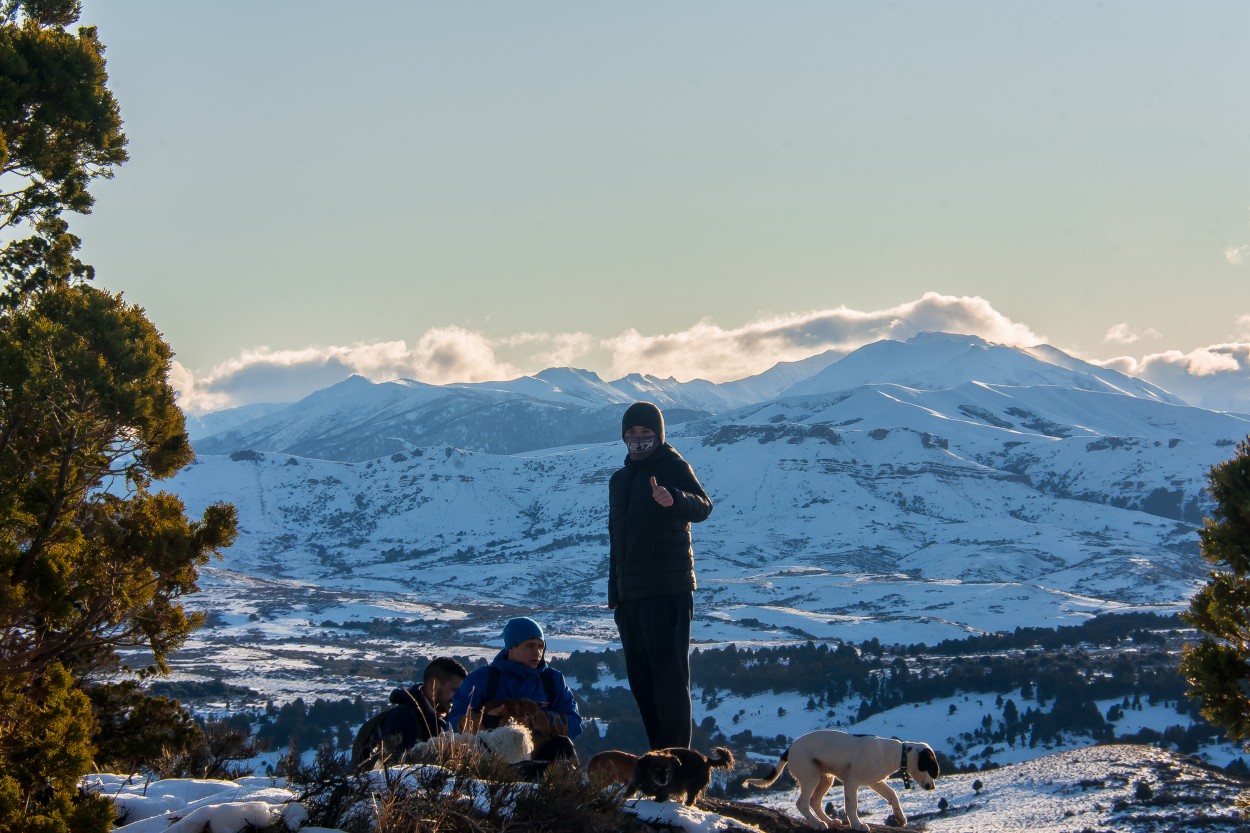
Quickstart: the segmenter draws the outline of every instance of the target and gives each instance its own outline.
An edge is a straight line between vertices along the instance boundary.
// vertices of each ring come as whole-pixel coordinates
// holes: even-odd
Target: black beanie
[[[650,429],[657,435],[659,443],[663,444],[665,440],[664,421],[663,416],[659,408],[650,402],[643,401],[634,403],[625,412],[622,419],[622,437],[629,428],[636,426],[642,426]]]

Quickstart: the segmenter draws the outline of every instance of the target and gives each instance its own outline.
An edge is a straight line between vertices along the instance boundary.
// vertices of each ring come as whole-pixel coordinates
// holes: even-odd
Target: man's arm
[[[674,472],[672,485],[665,484],[674,501],[671,509],[684,519],[692,523],[702,522],[710,515],[713,505],[690,466],[683,462],[679,470]]]
[[[561,673],[553,671],[548,673],[558,673],[556,702],[547,705],[547,711],[556,713],[565,724],[567,729],[564,733],[572,740],[582,733],[582,720],[573,693],[565,681]]]
[[[480,708],[484,694],[484,688],[486,680],[485,669],[478,669],[467,675],[453,695],[452,705],[447,717],[448,724],[453,731],[464,731],[463,723],[466,716],[471,714],[470,710]]]

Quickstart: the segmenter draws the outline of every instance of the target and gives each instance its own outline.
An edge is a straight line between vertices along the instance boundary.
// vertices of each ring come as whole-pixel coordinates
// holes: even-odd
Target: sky
[[[1150,379],[1200,405],[1250,404],[1250,8],[1245,2],[771,2],[607,3],[243,2],[185,3],[85,0],[82,22],[99,28],[132,159],[95,187],[96,211],[71,221],[100,284],[145,309],[177,354],[171,378],[191,413],[262,401],[290,401],[351,374],[441,383],[503,379],[567,364],[614,378],[633,372],[726,382],[817,353],[938,328],[1011,344],[1045,343]]]

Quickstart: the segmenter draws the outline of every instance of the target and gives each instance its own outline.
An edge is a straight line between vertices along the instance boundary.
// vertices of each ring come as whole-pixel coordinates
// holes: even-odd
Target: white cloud
[[[1147,356],[1140,362],[1140,371],[1144,374],[1156,372],[1159,367],[1175,367],[1192,376],[1199,377],[1211,376],[1216,374],[1235,372],[1243,369],[1243,362],[1250,345],[1240,344],[1227,344],[1200,348],[1185,353],[1173,350]]]
[[[535,344],[544,346],[533,354],[533,360],[541,367],[531,368],[540,370],[549,367],[560,367],[571,366],[592,349],[594,341],[591,335],[584,333],[550,334],[545,333],[522,333],[499,341],[500,344],[508,347],[528,347]]]
[[[1250,343],[1227,343],[1208,346],[1188,351],[1170,350],[1147,355],[1141,358],[1121,357],[1096,363],[1145,379],[1180,397],[1191,404],[1212,409],[1250,412]]]
[[[928,293],[917,300],[886,309],[863,311],[846,307],[762,318],[736,328],[725,328],[707,319],[680,331],[649,336],[634,329],[597,342],[585,333],[521,333],[499,338],[458,327],[433,328],[421,335],[415,344],[399,341],[286,350],[255,348],[200,375],[175,361],[169,375],[185,409],[196,414],[250,403],[293,401],[357,373],[377,382],[407,377],[432,384],[501,380],[555,366],[588,366],[609,378],[637,372],[689,380],[697,377],[722,382],[760,373],[778,362],[799,360],[828,350],[847,352],[883,338],[904,339],[926,330],[973,334],[995,343],[1029,346],[1047,341],[1028,327],[999,313],[985,299]],[[1194,404],[1217,409],[1250,412],[1250,314],[1236,319],[1243,334],[1234,341],[1184,352],[1171,350],[1138,357],[1126,356],[1096,362],[1151,381]],[[1110,327],[1104,341],[1125,344],[1159,336],[1154,330],[1135,331],[1125,323]],[[592,356],[601,359],[595,364],[581,364]]]
[[[1245,253],[1250,253],[1250,245],[1244,245],[1240,246],[1227,246],[1224,253],[1228,262],[1233,265],[1242,265]]]
[[[526,334],[498,340],[460,327],[445,327],[428,330],[412,347],[402,340],[345,346],[311,347],[295,350],[273,350],[264,346],[246,352],[217,366],[201,378],[175,361],[170,376],[171,385],[178,391],[181,406],[190,413],[202,413],[254,402],[290,402],[356,374],[380,382],[406,377],[431,384],[486,381],[515,378],[524,372],[497,354],[500,348],[519,347],[528,349],[532,358],[525,363],[546,367],[552,359],[567,365],[593,342],[587,334]]]
[[[356,373],[378,382],[406,377],[433,384],[508,379],[554,366],[570,366],[597,349],[607,350],[607,372],[614,378],[634,372],[688,379],[701,378],[722,382],[760,373],[778,362],[799,360],[831,349],[846,352],[880,339],[904,339],[925,330],[975,334],[995,343],[1033,345],[1045,340],[1031,329],[1000,314],[983,298],[950,296],[929,292],[918,300],[884,310],[858,311],[847,307],[760,319],[730,330],[706,320],[678,332],[650,336],[633,329],[598,343],[587,333],[522,333],[496,339],[458,326],[430,329],[412,346],[401,340],[349,346],[311,347],[295,350],[252,349],[200,376],[177,364],[170,378],[186,411],[200,413],[249,403],[294,401]]]
[[[602,342],[611,354],[611,372],[617,376],[637,372],[683,379],[703,378],[718,382],[733,380],[764,371],[778,362],[799,360],[828,350],[849,351],[881,339],[904,339],[923,331],[941,331],[976,335],[995,343],[1030,346],[1046,340],[1028,327],[1003,316],[981,297],[954,297],[931,292],[917,300],[884,310],[858,311],[847,307],[761,319],[731,330],[706,320],[680,332],[647,336],[633,329]]]
[[[1151,327],[1141,331],[1135,331],[1126,323],[1120,323],[1110,327],[1104,337],[1104,342],[1127,344],[1134,343],[1144,338],[1149,339],[1159,338],[1161,334]]]

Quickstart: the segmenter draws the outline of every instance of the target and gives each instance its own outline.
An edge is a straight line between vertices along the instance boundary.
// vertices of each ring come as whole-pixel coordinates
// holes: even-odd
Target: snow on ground
[[[1027,733],[1014,744],[968,742],[961,735],[979,730],[987,714],[996,728],[1002,722],[1002,710],[993,694],[962,694],[925,703],[907,704],[855,721],[860,700],[850,697],[829,708],[807,709],[808,696],[791,692],[762,697],[719,696],[706,702],[696,690],[694,705],[695,724],[712,715],[721,731],[729,737],[748,729],[757,737],[769,738],[783,735],[790,740],[817,729],[831,729],[925,742],[960,764],[969,763],[1014,764],[1057,752],[1089,746],[1095,742],[1088,736],[1062,736],[1058,741],[1030,747]],[[1193,718],[1177,712],[1174,704],[1142,702],[1140,710],[1129,709],[1114,724],[1118,736],[1133,735],[1145,727],[1161,731],[1171,725],[1189,726]],[[1228,743],[1204,746],[1196,754],[1206,762],[1223,768],[1243,754],[1236,746]],[[772,765],[789,743],[783,740],[771,754],[742,753],[741,758]],[[1018,691],[1004,696],[1004,701],[1013,700],[1021,714],[1039,705]],[[1122,699],[1095,702],[1103,715]],[[957,742],[966,748],[961,754],[954,750]]]
[[[307,814],[301,806],[294,802],[295,794],[287,790],[280,779],[249,777],[233,781],[194,779],[166,779],[152,782],[136,776],[97,774],[84,777],[83,786],[111,797],[118,814],[116,832],[121,833],[201,833],[205,831],[243,831],[249,826],[268,827],[282,821],[289,830],[297,830],[307,819]]]
[[[694,807],[688,807],[678,801],[660,802],[648,799],[631,799],[626,802],[625,809],[642,820],[662,829],[671,829],[685,831],[689,833],[720,833],[724,831],[758,831],[757,827],[713,813],[705,812]]]
[[[118,812],[118,823],[114,833],[236,833],[283,823],[287,830],[305,833],[343,833],[335,828],[301,827],[308,819],[307,813],[281,778],[246,777],[233,781],[193,779],[169,779],[149,781],[137,776],[98,774],[83,778],[84,787],[110,796]],[[648,822],[668,824],[670,829],[698,833],[721,833],[725,831],[753,831],[754,827],[674,802],[663,803],[644,799],[632,799],[627,802],[625,810]],[[393,767],[385,773],[378,771],[374,773],[377,788],[417,777],[420,768]]]
[[[1200,829],[1210,833],[1244,833],[1250,826],[1234,809],[1235,798],[1246,790],[1246,784],[1199,766],[1180,755],[1146,746],[1122,745],[1090,747],[1056,754],[986,772],[940,776],[936,791],[905,790],[897,779],[892,781],[911,827],[931,833],[998,833],[1027,830],[1031,833],[1078,833],[1088,830],[1140,831]],[[881,824],[891,811],[885,801],[868,789],[859,790],[859,815],[871,825]],[[791,779],[790,789],[762,794],[755,802],[800,819],[795,803],[799,792]],[[826,798],[839,813],[843,806],[842,790],[836,786]],[[938,805],[943,798],[948,806],[944,812]]]
[[[1235,799],[1246,791],[1247,783],[1212,770],[1190,758],[1149,746],[1113,745],[1070,750],[984,772],[941,776],[936,790],[904,789],[898,779],[891,779],[912,828],[932,833],[999,833],[1024,829],[1034,833],[1080,833],[1089,829],[1124,832],[1203,829],[1204,833],[1243,833],[1250,828],[1234,808]],[[281,779],[249,777],[233,782],[177,779],[148,782],[130,776],[90,775],[84,783],[110,796],[126,815],[116,833],[228,833],[284,822],[288,830],[310,833],[337,833],[327,828],[298,827],[307,817]],[[690,833],[755,830],[749,825],[673,802],[630,799],[625,809],[645,820]],[[796,808],[797,786],[785,775],[773,789],[755,791],[744,801],[800,818]],[[881,825],[889,814],[889,805],[869,789],[860,789],[859,812],[870,825]],[[843,805],[842,790],[836,787],[826,798],[838,813]],[[377,772],[378,781],[409,776]]]

